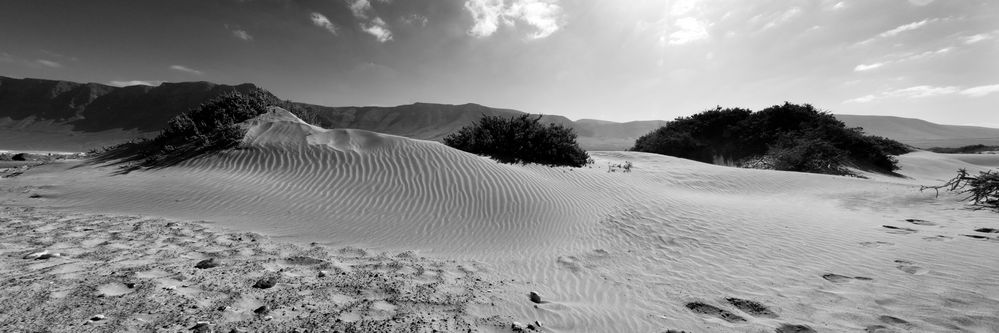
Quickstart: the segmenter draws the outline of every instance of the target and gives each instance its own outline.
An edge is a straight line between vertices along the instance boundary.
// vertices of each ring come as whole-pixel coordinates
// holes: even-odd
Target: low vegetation
[[[820,111],[807,104],[802,105],[786,103],[755,112],[741,108],[717,108],[686,117],[679,118],[639,138],[631,150],[643,152],[657,153],[705,162],[731,161],[735,166],[842,175],[850,175],[849,167],[887,173],[891,173],[898,169],[897,160],[894,156],[912,151],[910,147],[891,139],[863,134],[862,128],[850,128],[827,112]]]
[[[589,156],[576,142],[577,136],[573,129],[556,124],[542,124],[540,115],[536,117],[524,114],[516,117],[506,118],[495,116],[486,116],[469,126],[464,127],[443,139],[443,143],[451,147],[478,155],[487,156],[501,163],[532,163],[550,166],[561,166],[580,167],[588,164]]]
[[[245,129],[240,127],[240,123],[265,113],[270,106],[284,103],[261,89],[246,93],[233,92],[212,99],[171,119],[166,128],[157,136],[151,139],[141,139],[97,151],[98,159],[115,160],[129,164],[133,167],[153,167],[171,165],[204,154],[236,147],[245,135]]]
[[[921,186],[920,191],[932,189],[939,195],[939,190],[942,189],[953,192],[957,192],[966,196],[963,200],[968,200],[977,205],[984,207],[995,209],[999,209],[999,171],[994,170],[980,171],[978,175],[974,176],[968,173],[966,169],[959,169],[956,176],[941,185],[935,186]]]
[[[930,148],[927,150],[938,153],[959,154],[979,154],[989,152],[999,152],[999,146],[991,146],[980,144],[975,145],[971,145],[955,148],[938,147]]]

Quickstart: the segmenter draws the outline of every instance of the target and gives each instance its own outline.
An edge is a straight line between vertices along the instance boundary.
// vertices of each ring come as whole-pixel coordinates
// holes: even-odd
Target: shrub
[[[586,164],[589,159],[588,154],[577,145],[575,132],[570,128],[555,124],[540,124],[541,115],[535,118],[527,114],[515,117],[505,118],[494,116],[486,116],[469,126],[464,127],[444,138],[443,143],[451,147],[478,155],[487,156],[502,163],[533,163],[550,166],[563,166],[580,167]]]
[[[98,161],[118,160],[129,169],[171,165],[200,155],[234,147],[239,144],[245,134],[244,128],[239,127],[241,123],[266,112],[268,106],[279,104],[279,100],[262,90],[256,90],[246,93],[232,92],[214,98],[171,119],[165,129],[153,139],[133,141],[101,150],[99,156],[95,157]]]
[[[976,176],[969,175],[966,169],[959,169],[956,176],[945,183],[937,186],[921,186],[920,191],[931,189],[935,190],[937,195],[939,195],[939,190],[944,189],[950,191],[956,191],[967,196],[962,200],[971,200],[974,204],[995,209],[999,209],[999,172],[992,170],[982,171]]]
[[[780,170],[835,174],[848,174],[846,166],[854,166],[882,172],[891,172],[898,169],[896,159],[890,155],[912,151],[906,145],[886,138],[865,135],[861,128],[848,128],[831,114],[820,111],[807,104],[800,105],[785,103],[754,112],[740,108],[717,108],[687,117],[681,117],[639,138],[631,150],[656,153],[711,163],[715,161],[738,161],[738,165],[769,168]]]

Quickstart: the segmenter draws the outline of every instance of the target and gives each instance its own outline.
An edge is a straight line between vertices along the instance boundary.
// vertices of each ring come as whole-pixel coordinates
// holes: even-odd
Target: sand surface
[[[959,167],[975,171],[999,166],[999,158],[957,156],[920,152],[900,157],[904,178],[870,174],[867,179],[723,167],[653,154],[626,152],[591,152],[597,163],[585,168],[554,168],[501,164],[435,143],[358,130],[328,130],[306,125],[287,113],[276,112],[252,122],[242,148],[168,168],[119,174],[118,167],[67,161],[38,166],[16,177],[0,180],[0,204],[10,207],[42,207],[60,213],[135,215],[199,221],[213,232],[255,232],[283,243],[320,245],[328,249],[357,248],[373,253],[407,253],[454,262],[455,267],[468,267],[494,286],[462,286],[485,295],[486,302],[460,303],[466,322],[496,329],[498,321],[541,322],[545,331],[657,332],[669,329],[704,332],[840,331],[999,332],[999,235],[974,231],[981,228],[999,228],[999,214],[970,208],[955,195],[919,191],[919,185],[935,185],[953,176]],[[535,290],[543,303],[535,304],[526,295]],[[633,162],[631,173],[613,166]],[[124,291],[119,287],[105,286],[112,294]],[[37,249],[23,246],[15,256]]]

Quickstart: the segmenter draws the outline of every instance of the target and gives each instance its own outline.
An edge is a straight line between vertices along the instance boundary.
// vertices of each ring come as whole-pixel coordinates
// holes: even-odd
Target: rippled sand
[[[722,167],[658,155],[629,152],[591,152],[597,163],[585,168],[554,168],[501,164],[430,142],[358,130],[329,130],[308,126],[286,113],[277,111],[251,123],[243,148],[163,169],[115,175],[116,167],[64,162],[37,167],[2,183],[4,205],[50,207],[63,211],[144,215],[186,220],[205,220],[218,229],[256,232],[301,245],[314,241],[332,248],[352,246],[373,251],[404,252],[454,260],[476,268],[477,274],[502,283],[490,289],[485,302],[466,305],[473,318],[503,318],[479,328],[508,329],[505,322],[540,322],[547,331],[663,331],[670,329],[698,332],[817,331],[953,331],[986,332],[999,330],[999,235],[974,231],[980,228],[999,228],[999,214],[968,209],[955,195],[918,191],[920,184],[939,184],[960,168],[976,170],[999,166],[999,158],[970,158],[921,152],[901,156],[903,178],[873,175],[866,179]],[[542,296],[540,305],[528,300],[530,290]],[[633,162],[631,173],[613,166]]]

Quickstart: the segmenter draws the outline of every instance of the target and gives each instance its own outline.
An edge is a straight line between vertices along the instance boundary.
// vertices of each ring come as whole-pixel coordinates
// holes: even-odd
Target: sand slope
[[[999,330],[999,266],[995,265],[999,236],[974,230],[999,226],[994,212],[969,210],[954,195],[918,192],[919,184],[936,184],[961,167],[974,171],[988,169],[989,161],[970,163],[946,154],[918,153],[901,157],[903,178],[873,175],[868,179],[722,167],[659,155],[630,152],[592,152],[597,164],[586,168],[554,168],[500,164],[435,143],[359,130],[328,130],[307,125],[280,109],[247,123],[248,132],[241,149],[193,160],[175,167],[116,175],[116,167],[64,162],[38,167],[0,183],[6,191],[0,203],[17,206],[42,206],[82,212],[144,214],[191,220],[208,220],[220,226],[272,235],[283,240],[401,252],[408,250],[475,263],[484,276],[507,282],[490,293],[488,305],[474,303],[468,311],[484,319],[494,315],[523,322],[541,321],[550,332],[660,331],[669,328],[698,332],[758,332],[805,325],[818,331],[952,331],[987,332]],[[542,295],[543,304],[533,304],[525,295],[532,290]],[[613,165],[631,161],[636,166],[628,174]]]

